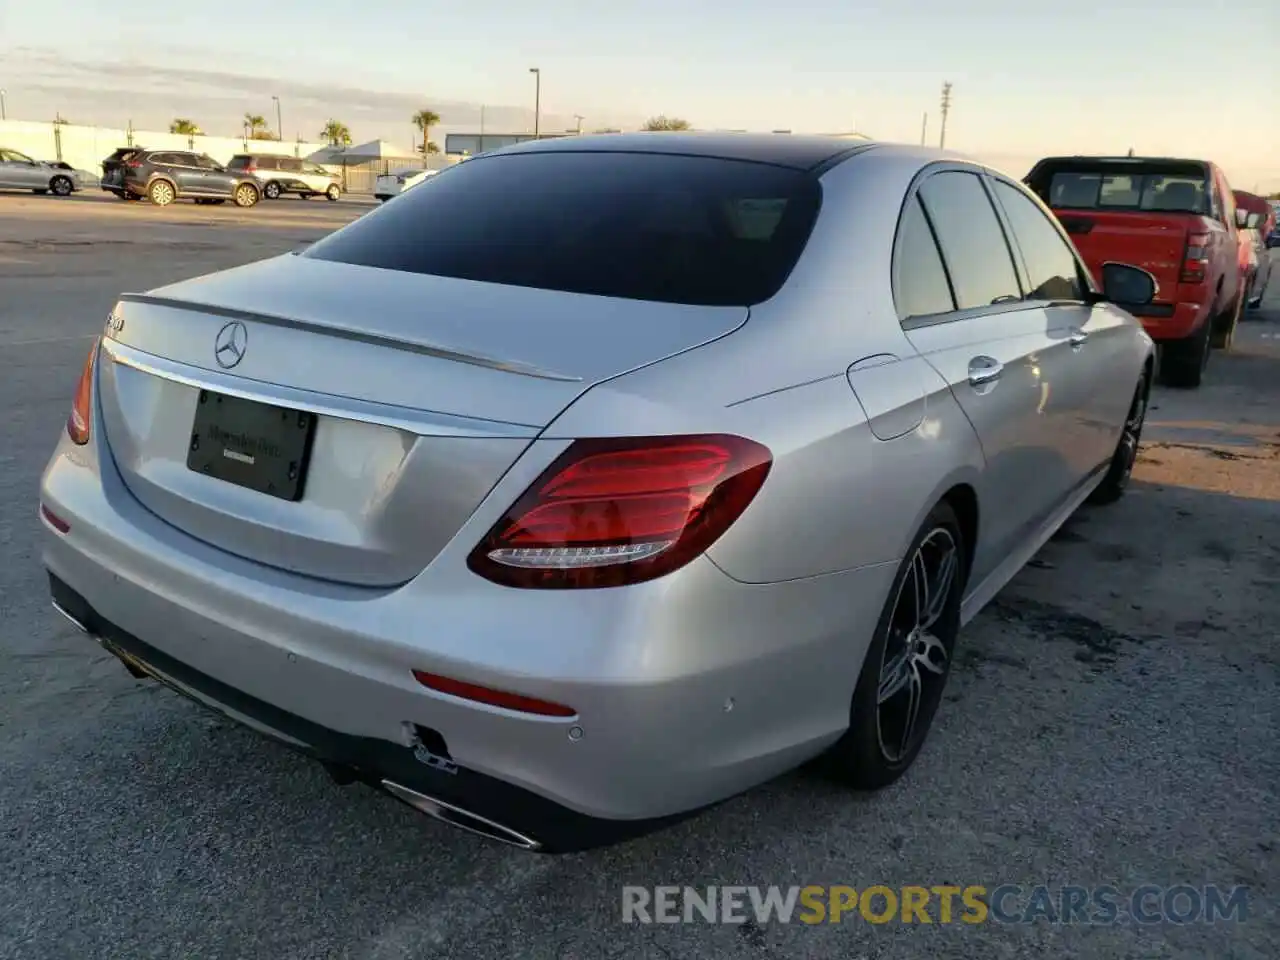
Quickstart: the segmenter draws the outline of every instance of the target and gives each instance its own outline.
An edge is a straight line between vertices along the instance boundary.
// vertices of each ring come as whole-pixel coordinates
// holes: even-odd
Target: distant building
[[[447,133],[445,139],[445,154],[459,156],[463,155],[472,156],[535,139],[532,133]],[[538,139],[549,139],[574,135],[574,133],[540,133]]]

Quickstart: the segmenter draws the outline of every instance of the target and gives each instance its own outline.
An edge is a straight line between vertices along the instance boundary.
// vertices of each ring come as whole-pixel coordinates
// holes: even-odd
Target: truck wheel
[[[1163,357],[1161,363],[1161,377],[1165,385],[1180,389],[1197,389],[1201,384],[1204,370],[1207,365],[1211,346],[1212,320],[1206,320],[1197,331],[1187,338],[1166,343],[1163,348]]]
[[[1233,308],[1230,308],[1220,316],[1214,326],[1212,337],[1212,348],[1229,351],[1233,343],[1236,329],[1243,311],[1244,301],[1243,292],[1238,298]]]

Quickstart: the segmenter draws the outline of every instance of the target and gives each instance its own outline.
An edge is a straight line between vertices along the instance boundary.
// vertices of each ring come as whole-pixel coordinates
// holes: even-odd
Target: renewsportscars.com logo
[[[1086,925],[1242,922],[1247,919],[1249,890],[1242,886],[1145,885],[1125,890],[1109,885],[1091,887],[1005,884],[990,888],[984,885],[887,886],[877,885],[861,888],[843,885],[771,886],[692,886],[623,887],[622,920],[626,923],[792,923],[818,924],[850,922],[920,924],[1079,924]]]

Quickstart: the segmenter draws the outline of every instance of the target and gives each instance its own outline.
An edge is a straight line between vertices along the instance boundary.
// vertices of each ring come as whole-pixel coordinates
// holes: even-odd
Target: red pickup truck
[[[1035,165],[1024,181],[1056,214],[1099,284],[1103,264],[1113,261],[1139,265],[1157,278],[1158,292],[1153,303],[1129,308],[1160,347],[1162,379],[1171,387],[1198,388],[1212,348],[1229,348],[1244,304],[1238,217],[1232,191],[1220,168],[1208,161],[1130,157],[1071,157],[1044,158]]]

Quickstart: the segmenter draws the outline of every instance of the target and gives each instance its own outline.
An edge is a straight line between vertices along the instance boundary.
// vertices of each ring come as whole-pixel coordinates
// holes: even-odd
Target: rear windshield
[[[1081,209],[1174,212],[1206,214],[1210,206],[1209,182],[1205,168],[1189,165],[1128,165],[1121,162],[1112,166],[1093,164],[1074,169],[1062,166],[1034,172],[1029,180],[1032,187],[1052,208]]]
[[[550,152],[477,157],[428,178],[415,188],[310,247],[302,256],[328,261],[485,282],[632,299],[696,305],[753,305],[769,298],[782,286],[804,248],[820,205],[820,187],[804,172],[763,164],[691,156],[609,152]]]

